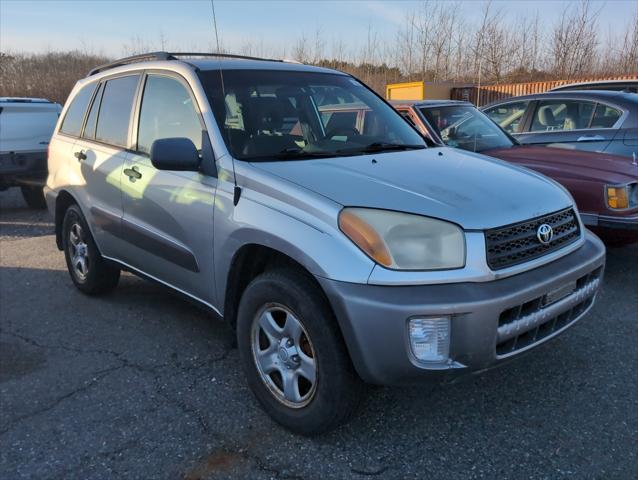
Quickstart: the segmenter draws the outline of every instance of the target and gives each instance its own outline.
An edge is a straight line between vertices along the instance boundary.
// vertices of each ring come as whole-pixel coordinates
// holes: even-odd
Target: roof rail
[[[263,61],[268,61],[283,62],[284,60],[241,55],[234,54],[218,53],[209,53],[178,52],[169,54],[173,57],[212,57],[231,58],[252,60]]]
[[[165,60],[172,59],[170,54],[167,52],[159,51],[131,56],[116,60],[112,62],[98,66],[89,71],[87,76],[90,76],[112,68],[142,61]]]
[[[0,97],[0,102],[7,103],[54,103],[49,100],[44,98],[17,97]]]
[[[90,70],[87,76],[93,75],[112,68],[138,62],[145,61],[179,60],[179,57],[212,57],[231,58],[264,61],[272,61],[283,62],[283,60],[256,57],[241,55],[218,53],[182,52],[172,52],[159,51],[126,57],[94,68]]]

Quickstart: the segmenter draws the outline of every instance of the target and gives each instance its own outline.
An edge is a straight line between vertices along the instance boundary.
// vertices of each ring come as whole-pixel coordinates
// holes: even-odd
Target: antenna
[[[236,207],[238,203],[241,195],[241,188],[237,184],[237,179],[235,169],[234,158],[232,155],[232,147],[231,149],[231,158],[233,173],[234,188],[233,197],[233,202]],[[211,4],[215,36],[217,51],[216,53],[221,53],[220,48],[214,1],[215,0],[211,0]],[[221,57],[218,57],[221,86],[223,101],[225,107],[226,96],[224,83],[223,72],[221,61]],[[232,145],[232,137],[227,134],[229,145]]]

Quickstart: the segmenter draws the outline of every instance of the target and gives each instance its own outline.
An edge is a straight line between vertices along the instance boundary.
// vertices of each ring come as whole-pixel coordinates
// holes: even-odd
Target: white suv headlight
[[[346,236],[376,262],[388,268],[400,270],[433,270],[463,268],[465,262],[465,236],[463,230],[455,224],[432,218],[392,211],[363,208],[345,208],[339,214],[339,226]]]

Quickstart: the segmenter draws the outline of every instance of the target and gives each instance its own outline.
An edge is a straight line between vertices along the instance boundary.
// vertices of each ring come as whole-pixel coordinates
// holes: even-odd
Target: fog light
[[[450,331],[450,317],[432,317],[428,318],[410,318],[408,327],[409,331],[410,344],[412,352],[419,361],[426,362],[434,362],[439,363],[447,361],[449,357]]]

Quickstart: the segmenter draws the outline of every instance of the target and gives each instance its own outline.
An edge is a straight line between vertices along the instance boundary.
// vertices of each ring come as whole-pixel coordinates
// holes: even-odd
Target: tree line
[[[220,45],[223,53],[290,58],[305,63],[339,69],[357,76],[381,94],[385,93],[385,84],[412,80],[488,84],[570,79],[638,73],[638,6],[623,25],[617,25],[605,36],[601,35],[600,13],[589,0],[569,4],[546,26],[537,15],[510,19],[503,8],[498,8],[490,1],[482,3],[464,3],[464,7],[479,8],[478,22],[471,23],[464,15],[461,3],[426,0],[407,13],[390,43],[370,25],[364,38],[354,42],[327,38],[324,28],[319,28],[312,34],[301,34],[287,51],[270,48],[263,41],[253,38],[239,45]],[[41,54],[15,53],[0,53],[0,96],[28,96],[43,97],[63,103],[76,80],[85,76],[92,67],[109,61],[108,57],[85,50],[68,52],[52,52]],[[157,42],[134,38],[122,47],[123,55],[170,49],[170,43],[161,30]],[[210,52],[218,50],[212,44],[203,49]],[[604,8],[618,8],[606,4]]]

